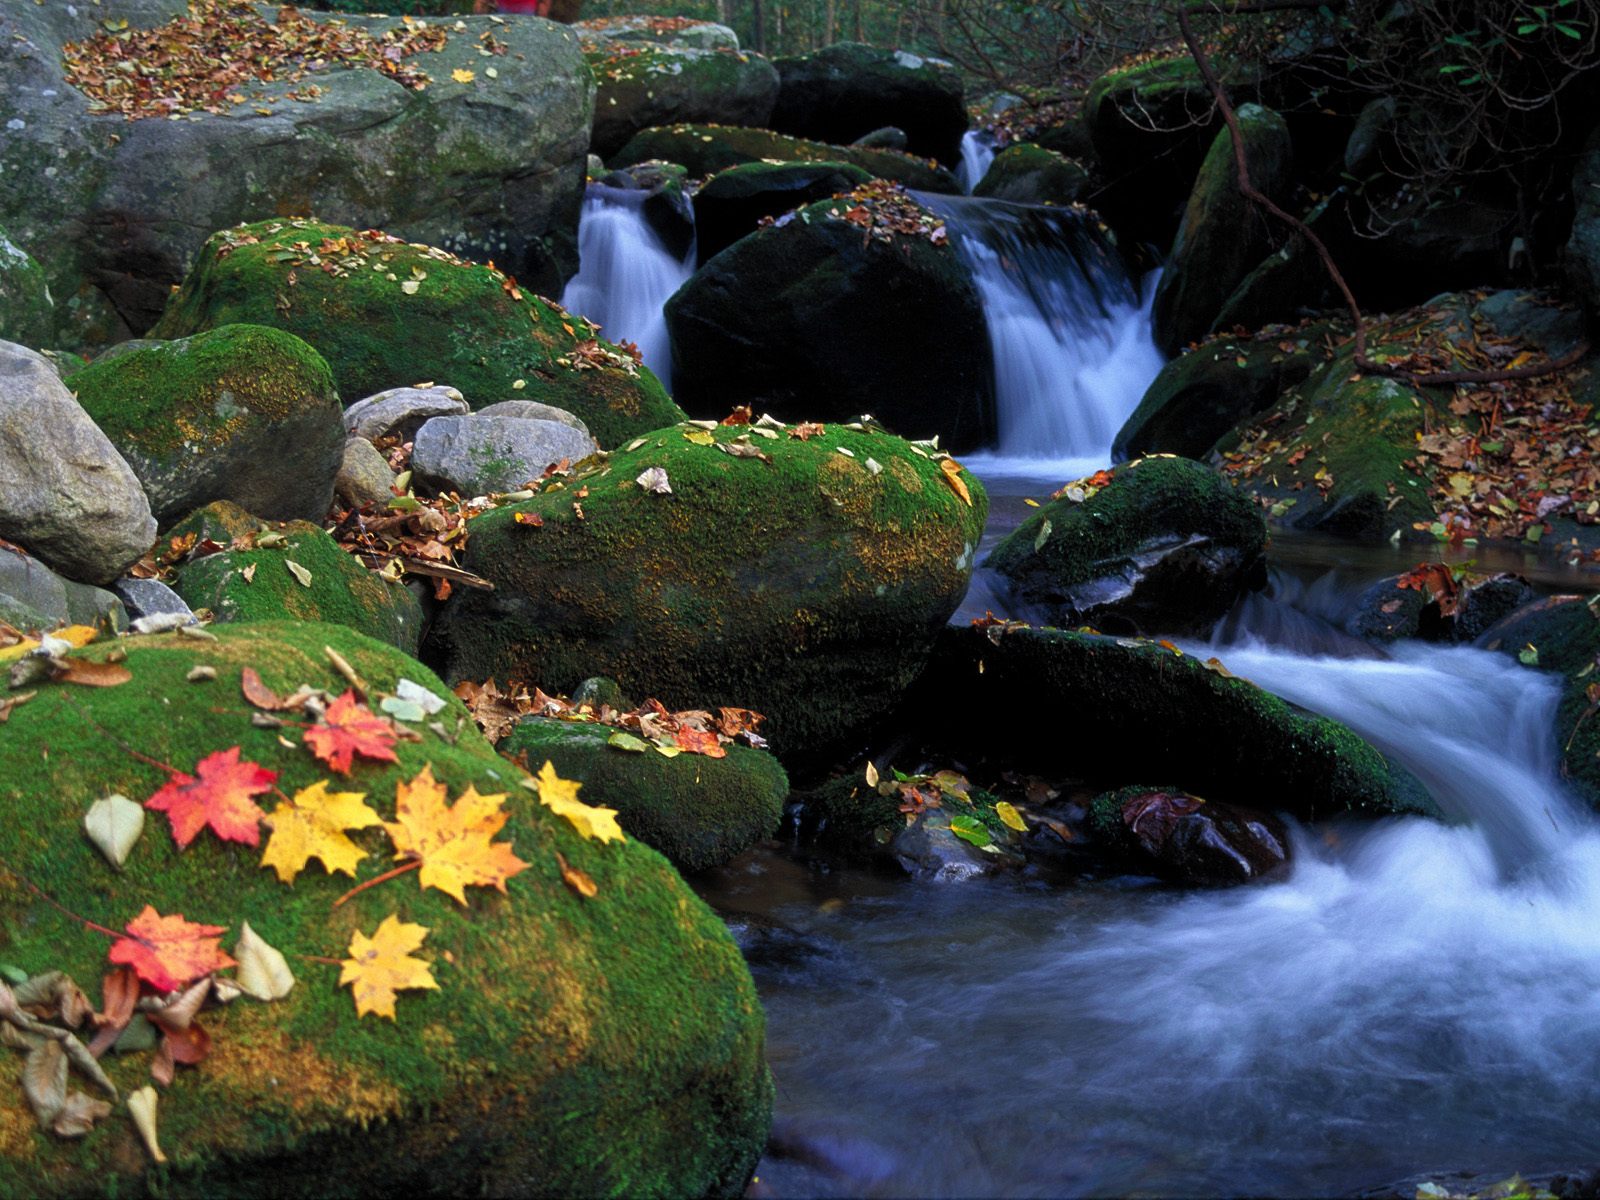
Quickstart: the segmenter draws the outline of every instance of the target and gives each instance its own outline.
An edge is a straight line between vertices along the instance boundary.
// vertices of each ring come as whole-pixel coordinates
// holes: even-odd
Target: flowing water
[[[980,130],[970,130],[963,135],[961,146],[961,160],[956,171],[957,178],[965,193],[970,195],[987,172],[998,152],[998,146],[992,135]]]
[[[693,274],[694,254],[693,246],[681,260],[674,256],[641,211],[647,193],[593,184],[587,190],[579,225],[580,270],[567,285],[562,296],[563,306],[600,326],[606,340],[636,342],[645,362],[670,390],[671,356],[663,310],[666,301]]]

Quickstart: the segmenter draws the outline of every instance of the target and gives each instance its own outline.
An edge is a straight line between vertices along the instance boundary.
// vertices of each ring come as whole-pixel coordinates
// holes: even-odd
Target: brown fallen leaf
[[[83,686],[100,687],[118,686],[132,680],[132,673],[124,665],[72,658],[58,660],[66,666],[64,670],[52,669],[53,678],[57,681]]]
[[[958,496],[964,502],[970,507],[972,503],[970,492],[962,477],[962,467],[952,459],[947,458],[940,461],[940,467],[945,481]]]
[[[558,850],[556,857],[563,881],[574,893],[585,899],[594,898],[598,893],[598,886],[591,876],[579,869],[571,866]]]

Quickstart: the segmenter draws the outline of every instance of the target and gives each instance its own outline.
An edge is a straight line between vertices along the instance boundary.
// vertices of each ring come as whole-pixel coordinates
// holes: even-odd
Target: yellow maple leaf
[[[364,793],[330,792],[325,779],[297,792],[291,799],[278,805],[263,821],[273,831],[260,864],[275,869],[281,882],[290,885],[311,858],[318,858],[329,873],[340,872],[354,876],[356,864],[367,855],[345,835],[345,831],[383,825],[382,818],[364,803]]]
[[[428,961],[411,957],[411,952],[419,948],[430,930],[420,925],[400,922],[396,914],[390,914],[370,938],[358,930],[353,933],[349,946],[350,958],[341,961],[340,985],[352,985],[358,1017],[371,1013],[394,1020],[396,991],[410,989],[438,989]]]
[[[475,73],[469,69],[458,69],[452,70],[452,78],[455,82],[463,84],[472,82],[475,78]]]
[[[448,805],[446,788],[435,780],[428,765],[410,781],[396,785],[396,822],[385,825],[397,850],[396,858],[420,861],[420,886],[437,888],[466,905],[465,886],[494,886],[504,894],[506,881],[529,866],[515,855],[510,842],[492,842],[510,816],[501,808],[506,797],[504,793],[482,796],[470,785],[453,806]]]
[[[534,781],[539,793],[541,803],[570,821],[582,837],[599,840],[603,843],[611,840],[624,841],[624,835],[618,823],[616,810],[586,804],[576,799],[581,782],[561,779],[548,759]]]

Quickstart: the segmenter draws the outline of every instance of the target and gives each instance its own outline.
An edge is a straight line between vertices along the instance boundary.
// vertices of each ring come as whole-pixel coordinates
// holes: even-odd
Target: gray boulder
[[[129,615],[118,596],[100,588],[64,579],[37,560],[25,554],[0,548],[0,621],[28,632],[50,630],[65,624],[93,625],[107,619],[117,628],[126,628]]]
[[[149,328],[209,233],[242,221],[286,213],[311,213],[359,228],[376,228],[506,266],[529,287],[554,293],[576,264],[576,232],[595,86],[573,35],[552,22],[467,16],[448,23],[444,49],[405,60],[431,77],[427,89],[413,92],[379,71],[330,66],[298,84],[279,82],[239,88],[246,101],[172,119],[125,120],[119,113],[97,113],[89,98],[65,82],[61,46],[100,33],[105,7],[51,2],[0,5],[0,77],[6,80],[7,133],[0,140],[0,223],[38,258],[57,300],[58,345],[107,344]],[[117,0],[117,18],[134,27],[155,25],[186,12],[186,0]],[[347,15],[337,19],[378,32],[396,27],[400,18]],[[490,33],[508,52],[481,58],[479,38]],[[320,92],[305,100],[287,100],[284,93],[314,83]],[[256,8],[268,20],[281,20],[277,4]],[[455,82],[454,70],[473,70],[471,82]]]
[[[432,417],[465,414],[471,410],[460,391],[447,385],[435,385],[427,387],[397,387],[374,394],[349,406],[344,412],[344,426],[348,435],[374,441],[392,434],[412,435],[421,424]]]
[[[392,490],[396,476],[385,457],[364,437],[351,437],[346,441],[339,469],[334,482],[335,495],[346,504],[355,507],[371,504],[386,504],[394,495]]]
[[[565,459],[575,462],[594,453],[599,448],[591,437],[563,422],[476,414],[433,418],[420,427],[414,443],[412,463],[417,482],[471,496],[514,490],[541,476],[546,468]]]
[[[709,50],[723,49],[739,51],[740,45],[736,32],[728,26],[707,21],[688,21],[642,16],[619,16],[598,18],[577,22],[574,27],[584,33],[623,42],[649,42],[678,47]]]
[[[507,400],[490,405],[477,411],[479,417],[497,417],[558,422],[587,435],[589,431],[585,423],[574,414],[564,409],[535,401],[523,400]]]
[[[110,582],[152,545],[157,530],[147,498],[128,463],[69,392],[48,360],[21,346],[0,342],[0,481],[0,537],[21,544],[46,564],[72,579],[93,583]]]

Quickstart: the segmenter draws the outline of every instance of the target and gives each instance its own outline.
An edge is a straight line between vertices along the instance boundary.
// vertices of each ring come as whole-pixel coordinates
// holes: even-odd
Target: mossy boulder
[[[869,412],[896,432],[911,438],[941,437],[941,444],[961,451],[991,441],[994,429],[992,353],[978,293],[955,247],[922,234],[887,230],[871,238],[844,216],[857,202],[846,198],[809,205],[784,224],[764,228],[736,243],[701,268],[665,305],[677,398],[692,414],[721,417],[731,405],[747,403],[787,420],[849,421]],[[936,220],[906,198],[907,210],[924,214],[931,229]]]
[[[1194,886],[1229,886],[1251,882],[1281,870],[1290,859],[1290,842],[1284,825],[1273,816],[1198,797],[1176,788],[1135,785],[1097,796],[1087,808],[1087,824],[1106,851],[1136,869],[1148,871]]]
[[[989,760],[1016,771],[1121,783],[1132,775],[1160,778],[1200,796],[1218,795],[1244,808],[1288,813],[1307,821],[1346,813],[1370,816],[1406,813],[1436,815],[1434,803],[1416,779],[1342,724],[1297,710],[1283,699],[1209,662],[1150,641],[1019,625],[995,625],[984,628],[950,628],[942,633],[929,670],[913,694],[918,733],[953,756]]]
[[[609,159],[637,133],[651,127],[680,122],[702,122],[755,127],[767,124],[780,86],[777,70],[765,58],[733,49],[704,49],[586,37],[583,50],[598,87],[591,139],[591,152]]]
[[[686,753],[669,758],[649,749],[638,753],[608,744],[616,730],[605,726],[535,716],[524,718],[497,746],[502,755],[527,762],[535,771],[548,759],[562,777],[583,782],[582,800],[617,810],[623,830],[664,854],[680,871],[693,872],[720,865],[777,831],[788,788],[787,776],[773,754],[743,746],[727,746],[724,759]]]
[[[740,43],[736,33],[728,26],[705,20],[677,17],[658,17],[639,15],[623,15],[610,17],[598,17],[576,22],[576,27],[584,33],[624,42],[645,42],[699,49],[719,49],[740,50]]]
[[[1314,368],[1329,358],[1322,341],[1333,329],[1328,323],[1290,332],[1250,338],[1212,338],[1167,362],[1113,440],[1112,453],[1115,461],[1160,452],[1201,459],[1234,427],[1272,406],[1287,389],[1305,380]]]
[[[1065,488],[1065,494],[1036,511],[1000,543],[983,564],[1007,579],[1019,600],[1059,625],[1085,624],[1121,632],[1204,632],[1264,576],[1265,525],[1255,504],[1207,465],[1171,456],[1137,460]]]
[[[327,514],[345,438],[340,400],[328,365],[315,349],[291,333],[261,325],[225,324],[187,338],[151,345],[88,366],[65,381],[93,420],[104,431],[138,476],[158,523],[165,524],[213,500],[228,499],[268,519],[320,519]]]
[[[273,529],[285,539],[266,548],[230,549],[194,558],[180,566],[173,588],[192,609],[208,609],[216,622],[295,620],[343,625],[414,655],[417,650],[424,617],[419,602],[403,584],[389,584],[351,555],[319,527],[303,522],[292,522]],[[236,520],[236,512],[207,510],[180,524],[174,534],[197,533]],[[268,532],[268,527],[252,521],[241,536],[247,540]],[[306,572],[305,584],[289,566],[291,562]]]
[[[778,58],[774,61],[782,82],[771,117],[771,127],[783,133],[824,142],[847,144],[888,125],[904,131],[910,152],[951,164],[960,162],[960,142],[968,123],[961,76],[951,64],[903,51],[865,45],[858,42],[842,42],[805,54]]]
[[[1067,205],[1075,202],[1088,186],[1089,173],[1081,164],[1056,152],[1031,143],[1016,143],[1001,151],[973,190],[975,196],[1017,203]]]
[[[775,218],[793,209],[854,190],[872,178],[863,168],[844,162],[784,163],[757,162],[731,167],[712,176],[694,196],[694,208],[697,256],[702,265],[733,243],[755,231],[764,217]]]
[[[785,762],[838,747],[890,710],[923,666],[933,638],[964,595],[989,504],[974,476],[959,474],[972,503],[956,495],[939,463],[893,435],[828,426],[824,436],[763,438],[734,427],[719,428],[703,446],[705,431],[682,425],[659,431],[532,500],[474,517],[464,566],[495,583],[495,591],[456,592],[433,629],[451,680],[516,679],[564,692],[596,673],[615,678],[631,696],[657,698],[674,708],[738,705],[766,714],[764,733]],[[653,467],[664,471],[670,492],[655,492],[636,481]],[[572,492],[587,486],[580,520]]]
[[[13,815],[0,826],[0,918],[6,962],[33,973],[63,969],[98,998],[109,942],[66,912],[118,929],[146,907],[225,927],[229,950],[243,922],[286,954],[298,981],[286,999],[268,1005],[243,999],[200,1016],[213,1041],[210,1057],[179,1075],[160,1100],[160,1138],[169,1163],[153,1167],[124,1111],[76,1142],[43,1135],[22,1100],[23,1055],[0,1058],[7,1099],[0,1111],[0,1194],[38,1196],[125,1194],[354,1197],[398,1189],[420,1195],[739,1195],[766,1141],[772,1092],[763,1053],[763,1016],[746,968],[725,928],[660,856],[636,840],[600,845],[539,804],[432,672],[394,650],[337,625],[266,622],[217,627],[215,642],[168,634],[100,644],[77,653],[94,660],[124,649],[132,683],[100,690],[48,684],[13,712],[0,746],[0,799]],[[273,771],[287,796],[329,776],[325,768],[278,729],[256,728],[239,686],[247,666],[281,695],[303,684],[338,691],[347,687],[323,648],[339,652],[376,692],[409,678],[447,702],[438,719],[448,738],[425,725],[395,747],[398,763],[359,762],[337,787],[362,792],[381,817],[393,819],[396,786],[428,767],[454,799],[467,788],[506,796],[506,839],[529,867],[508,880],[508,894],[471,887],[467,905],[403,877],[332,906],[353,881],[310,864],[290,888],[259,863],[262,851],[202,834],[180,853],[162,815],[153,811],[122,872],[112,871],[81,832],[86,806],[113,791],[142,800],[170,779],[151,759],[186,769],[226,746]],[[399,993],[395,1021],[359,1016],[337,966],[356,931],[370,934],[391,913],[428,930],[420,952],[440,986]],[[393,852],[381,830],[356,831],[362,880],[388,867]],[[126,1053],[102,1061],[124,1095],[149,1081],[149,1058]],[[556,855],[594,879],[599,894],[586,900],[564,885]],[[187,683],[188,672],[205,663],[218,671],[215,683]]]
[[[1268,253],[1282,232],[1272,226],[1274,219],[1240,191],[1231,131],[1219,132],[1196,177],[1181,224],[1157,289],[1152,312],[1153,334],[1157,345],[1168,355],[1208,333],[1234,290]],[[1293,187],[1293,149],[1287,125],[1278,114],[1257,105],[1243,105],[1237,113],[1253,185],[1280,205]]]
[[[794,795],[796,832],[807,843],[846,859],[892,865],[918,878],[968,878],[1018,864],[1015,848],[1020,839],[998,816],[996,796],[978,787],[966,788],[965,799],[944,794],[938,807],[928,806],[908,815],[905,800],[889,779],[871,787],[860,773],[832,779]],[[952,817],[967,817],[990,839],[986,850],[951,832]]]
[[[847,162],[869,172],[874,177],[900,183],[917,190],[959,194],[961,189],[954,175],[935,164],[908,154],[888,150],[832,145],[778,134],[769,130],[725,126],[681,124],[644,130],[633,138],[609,160],[617,167],[659,158],[684,165],[693,177],[702,178],[741,164],[757,162]]]
[[[55,307],[43,269],[32,257],[8,238],[4,229],[0,227],[0,339],[38,349],[54,342]]]
[[[571,412],[581,418],[604,447],[681,417],[652,372],[609,344],[599,341],[592,325],[521,289],[500,270],[457,259],[441,250],[312,220],[272,220],[221,231],[209,239],[154,332],[158,337],[180,337],[240,321],[273,326],[303,338],[327,360],[340,394],[349,401],[427,380],[453,385],[474,409],[509,399],[534,399]]]

